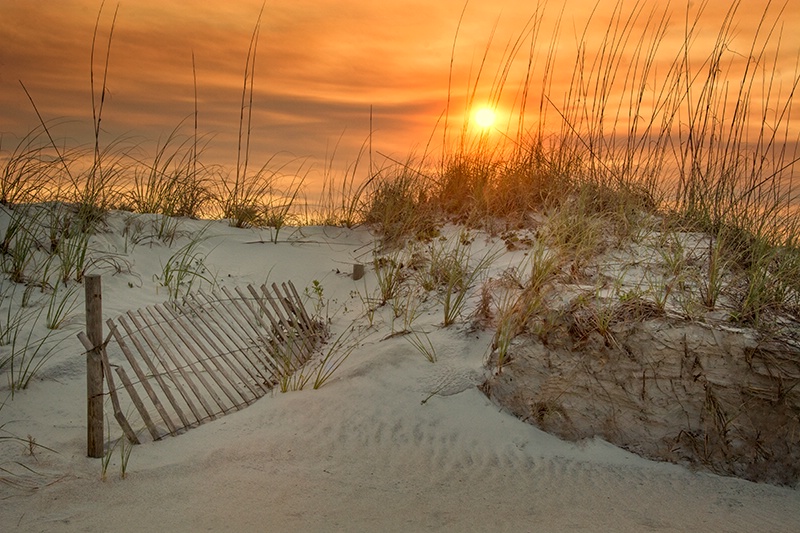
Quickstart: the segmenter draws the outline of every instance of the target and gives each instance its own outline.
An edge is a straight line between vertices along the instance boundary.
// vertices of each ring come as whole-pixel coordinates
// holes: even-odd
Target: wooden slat
[[[282,298],[278,292],[277,297],[270,297],[266,298],[270,305],[273,309],[276,316],[279,318],[281,325],[284,329],[285,333],[284,337],[292,350],[296,360],[296,367],[300,366],[305,358],[304,353],[306,351],[300,348],[295,337],[292,333],[293,328],[295,330],[284,315],[285,309],[283,305]],[[269,296],[269,292],[264,284],[261,288],[265,296]],[[303,341],[301,336],[301,343],[305,345]]]
[[[259,365],[250,360],[246,350],[236,344],[236,340],[227,334],[227,328],[222,327],[210,312],[202,312],[207,310],[200,309],[194,300],[190,301],[185,298],[184,303],[194,311],[199,319],[205,327],[204,331],[213,335],[235,360],[238,365],[252,380],[259,387],[258,391],[251,386],[249,381],[243,378],[242,379],[256,396],[260,397],[270,389],[267,385],[269,378],[260,371]]]
[[[313,340],[307,335],[308,331],[301,323],[302,319],[297,313],[291,301],[290,297],[282,295],[280,289],[274,282],[272,285],[273,290],[278,297],[279,302],[285,311],[287,316],[291,319],[293,325],[305,348],[301,364],[304,363],[314,348]]]
[[[129,311],[128,316],[137,326],[142,335],[150,345],[171,381],[186,403],[198,424],[207,416],[213,419],[213,411],[200,393],[194,381],[186,370],[185,363],[177,359],[170,349],[166,340],[144,314],[143,310],[139,310],[137,319],[135,313]],[[193,397],[198,400],[205,411],[205,415],[199,410],[194,402]],[[169,364],[173,364],[174,370]]]
[[[294,285],[290,280],[288,284],[289,289],[294,297],[294,299],[306,325],[307,325],[310,332],[316,336],[316,332],[317,326],[315,322],[310,318],[305,309]],[[286,283],[283,284],[285,291],[286,289]]]
[[[125,417],[121,409],[117,392],[113,379],[105,348],[111,335],[110,333],[100,350],[101,363],[103,368],[103,373],[108,385],[109,395],[110,396],[115,417],[129,441],[134,444],[139,444],[138,438]],[[84,332],[79,332],[78,337],[80,341],[88,351],[94,349],[91,341]]]
[[[269,359],[258,346],[251,346],[243,339],[238,339],[234,336],[229,336],[240,348],[243,355],[249,360],[251,355],[257,358],[258,363],[268,372],[271,374],[272,378],[276,383],[279,378],[280,373],[276,367],[272,365]],[[242,325],[238,323],[236,317],[230,313],[222,313],[217,306],[208,306],[214,311],[215,315],[213,318],[221,320],[226,327],[221,327],[222,331],[228,332],[228,329],[246,331],[246,329],[242,329]],[[208,296],[202,292],[198,295],[204,297],[208,303]],[[255,368],[260,368],[254,362]]]
[[[146,375],[142,370],[134,355],[127,346],[124,340],[117,330],[113,321],[108,320],[107,324],[112,331],[122,351],[141,384],[167,427],[170,434],[174,435],[177,431],[177,427],[165,410],[160,400],[151,386]],[[176,403],[170,391],[163,383],[159,372],[155,368],[138,340],[132,336],[130,329],[124,317],[119,317],[119,322],[128,335],[138,352],[140,354],[170,403],[173,407],[184,426],[188,423],[180,408],[175,409]]]
[[[262,312],[268,318],[266,323],[258,310],[251,304],[250,299],[241,289],[237,287],[236,291],[243,305],[247,308],[247,312],[240,308],[238,309],[245,320],[248,314],[262,326],[265,335],[261,337],[266,346],[270,346],[274,352],[278,352],[279,338],[272,333],[277,327],[277,323],[271,315],[265,308]],[[272,366],[280,371],[281,375],[285,372],[276,356],[278,354],[268,352],[268,358]],[[270,335],[270,339],[265,337]]]
[[[269,326],[258,313],[254,311],[246,297],[242,295],[239,288],[235,288],[239,297],[234,296],[225,286],[221,289],[226,297],[226,302],[235,309],[244,324],[246,324],[255,334],[257,339],[261,341],[264,345],[270,345],[274,339],[274,335]]]
[[[253,286],[247,286],[263,313],[267,317],[271,324],[271,329],[275,336],[281,341],[279,345],[283,346],[290,352],[281,352],[280,354],[282,359],[287,359],[290,364],[293,357],[297,357],[298,353],[295,341],[290,334],[290,329],[281,315],[279,308],[275,307],[272,296],[266,291],[263,285],[262,290],[263,294],[259,294]],[[264,300],[269,300],[272,311],[265,305]],[[286,361],[282,361],[282,367],[286,367]]]
[[[115,418],[119,424],[131,444],[140,444],[139,440],[123,413],[119,401],[116,388],[105,348],[101,349],[101,355],[104,373],[108,386]]]
[[[224,410],[223,404],[204,377],[203,372],[197,370],[194,365],[199,362],[188,353],[186,347],[176,339],[171,325],[162,320],[156,311],[156,306],[145,308],[139,311],[139,315],[164,348],[163,352],[175,365],[175,369],[188,385],[190,389],[203,408],[209,418],[215,419],[219,411],[207,401],[206,396],[201,393],[203,389],[208,390],[219,409]],[[198,386],[193,377],[200,381]],[[169,349],[170,344],[175,350]],[[198,417],[199,423],[203,417]]]
[[[257,351],[263,363],[278,381],[283,371],[274,358],[274,354],[270,352],[269,348],[273,346],[275,342],[274,337],[272,337],[268,327],[263,322],[261,317],[251,315],[244,311],[233,296],[223,287],[225,302],[230,305],[225,307],[229,317],[241,328],[245,331],[252,331],[256,336],[250,339],[255,342],[255,346],[250,346],[251,350],[255,347],[263,347],[263,349]],[[261,330],[256,326],[261,325]]]
[[[161,436],[151,418],[133,384],[125,372],[124,368],[117,366],[116,371],[122,382],[123,386],[130,396],[133,403],[140,415],[153,440],[160,440]]]
[[[201,379],[201,383],[203,384],[222,410],[223,413],[236,406],[240,401],[228,390],[229,384],[227,384],[220,378],[228,378],[223,370],[218,367],[216,373],[207,360],[215,358],[214,354],[199,353],[206,350],[205,346],[193,339],[191,334],[187,334],[175,325],[183,327],[185,325],[180,316],[176,315],[172,310],[167,308],[162,305],[157,305],[152,308],[154,312],[158,312],[161,317],[170,325],[170,330],[175,333],[183,344],[214,382],[230,401],[230,405],[225,402],[215,392],[205,381]],[[203,374],[198,372],[198,378],[202,378]],[[184,354],[188,362],[188,354]]]
[[[259,294],[251,284],[247,288],[253,298],[248,298],[246,294],[238,287],[236,289],[238,295],[248,308],[249,312],[254,316],[271,335],[276,343],[286,343],[288,339],[279,319],[274,313],[274,311],[269,309],[264,302],[265,296]],[[251,304],[251,300],[255,301],[258,305],[258,309]],[[273,298],[267,294],[266,299]],[[266,316],[267,322],[262,318]]]
[[[241,373],[240,363],[228,349],[220,346],[209,333],[206,327],[202,327],[197,323],[202,321],[201,317],[197,315],[189,316],[185,314],[179,315],[173,312],[177,322],[191,336],[200,336],[205,341],[205,345],[201,345],[204,354],[212,362],[236,393],[240,396],[242,401],[249,404],[253,401],[238,384],[240,383],[256,397],[260,396],[251,383],[251,379]],[[228,370],[232,371],[238,380],[233,379]],[[232,397],[230,401],[237,402]]]
[[[291,317],[295,327],[305,335],[308,339],[312,339],[310,323],[305,315],[297,307],[302,307],[301,300],[296,300],[294,296],[284,282],[279,286],[274,283],[272,285],[274,292],[280,296],[280,300],[283,306]]]

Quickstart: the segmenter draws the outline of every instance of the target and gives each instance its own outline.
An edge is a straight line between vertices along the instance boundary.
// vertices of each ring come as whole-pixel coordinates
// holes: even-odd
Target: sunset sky
[[[374,148],[401,158],[416,149],[422,151],[447,103],[449,58],[464,0],[374,2],[361,0],[299,0],[265,3],[257,55],[251,159],[258,164],[277,152],[288,152],[319,166],[341,135],[339,166],[343,166],[369,134],[369,106],[373,106]],[[192,53],[196,62],[200,133],[213,135],[207,155],[213,162],[228,165],[234,160],[245,59],[262,0],[242,0],[212,3],[177,0],[141,0],[106,4],[102,10],[94,68],[98,89],[113,11],[119,6],[112,42],[107,84],[109,92],[102,120],[105,142],[125,136],[154,144],[194,112]],[[0,128],[3,151],[39,122],[20,84],[22,80],[45,119],[70,121],[52,128],[56,137],[83,143],[92,140],[89,72],[92,32],[100,5],[100,0],[65,0],[57,3],[31,0],[0,0]],[[468,3],[456,46],[451,95],[453,121],[461,120],[465,95],[497,24],[480,93],[488,92],[508,42],[514,41],[536,10],[535,1],[473,0]],[[559,57],[553,90],[555,101],[564,97],[557,77],[568,78],[572,72],[576,42],[589,16],[588,2],[567,0],[558,38]],[[780,71],[792,77],[800,54],[800,0],[790,0],[781,18],[786,28],[781,42]],[[545,15],[535,53],[544,58],[562,2],[542,3]],[[765,2],[744,2],[737,21],[742,34],[750,35]],[[713,0],[702,19],[710,30],[702,36],[712,41],[728,3]],[[671,9],[674,24],[662,47],[681,42],[686,3],[676,1]],[[591,28],[603,33],[614,2],[601,0]],[[523,67],[506,82],[505,92],[513,99],[522,80]],[[645,14],[662,1],[641,1]],[[527,44],[519,60],[527,64]],[[191,134],[191,121],[183,130]]]

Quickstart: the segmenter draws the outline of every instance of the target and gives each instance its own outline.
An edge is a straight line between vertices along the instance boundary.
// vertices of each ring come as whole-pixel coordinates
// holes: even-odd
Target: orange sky
[[[341,168],[369,133],[369,105],[374,106],[374,147],[402,158],[415,148],[422,150],[447,102],[449,56],[464,0],[399,0],[388,2],[357,0],[266,2],[256,63],[252,161],[263,162],[273,153],[286,151],[314,162],[317,166],[342,133]],[[119,3],[108,74],[109,97],[103,119],[105,141],[129,135],[153,144],[193,112],[192,52],[196,61],[201,133],[215,135],[207,153],[211,163],[233,164],[244,66],[249,40],[263,0],[204,3],[180,0],[139,0]],[[89,88],[89,58],[93,28],[100,0],[64,0],[57,3],[31,0],[0,0],[0,130],[3,134],[2,150],[37,124],[37,118],[18,81],[25,83],[44,118],[75,121],[55,128],[54,136],[87,143],[91,138],[91,104]],[[452,93],[457,116],[464,105],[458,98],[465,91],[497,23],[482,91],[488,90],[507,42],[520,33],[537,6],[529,0],[470,0],[457,44]],[[558,73],[567,78],[573,70],[576,35],[583,29],[591,3],[567,0],[560,32]],[[791,76],[800,54],[800,0],[790,0],[782,18],[788,30],[783,35],[781,68]],[[100,78],[105,44],[116,3],[108,1],[102,14],[94,75]],[[766,2],[758,1],[743,4],[738,27],[747,35]],[[544,55],[561,2],[550,2],[540,35]],[[712,38],[728,2],[711,1],[704,18]],[[672,9],[675,26],[665,42],[680,41],[685,3],[677,2]],[[615,2],[601,0],[592,27],[605,32],[604,20]],[[512,74],[504,89],[513,98],[523,74]],[[554,83],[554,101],[563,98],[564,88]],[[646,11],[664,2],[648,0],[642,2]],[[527,62],[527,46],[520,61]]]

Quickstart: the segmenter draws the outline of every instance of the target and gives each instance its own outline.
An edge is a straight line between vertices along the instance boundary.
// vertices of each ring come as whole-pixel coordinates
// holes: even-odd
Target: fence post
[[[87,275],[85,281],[86,334],[94,349],[87,352],[87,456],[95,458],[103,457],[104,453],[103,428],[104,419],[103,414],[103,377],[102,362],[100,353],[103,341],[101,275]]]
[[[355,280],[359,280],[364,277],[365,272],[365,268],[364,264],[358,263],[353,264],[352,279]]]

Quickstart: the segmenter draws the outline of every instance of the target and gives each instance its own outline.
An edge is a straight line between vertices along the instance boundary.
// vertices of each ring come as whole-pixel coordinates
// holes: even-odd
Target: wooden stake
[[[103,341],[102,308],[102,296],[101,277],[97,275],[87,275],[85,281],[86,334],[93,348],[86,352],[87,384],[87,456],[94,458],[104,457],[104,441],[103,426],[104,422],[103,407],[104,400],[103,393],[103,372],[101,352]]]
[[[133,444],[140,444],[138,438],[125,417],[121,409],[116,389],[107,356],[105,348],[101,348],[100,353],[104,377],[107,382],[110,396],[115,417],[129,440]],[[79,332],[78,337],[86,350],[90,352],[93,348],[93,344],[83,332]],[[104,341],[104,345],[109,341],[111,336]]]
[[[365,268],[364,264],[356,263],[354,265],[353,263],[352,279],[357,281],[364,277],[365,272]]]

